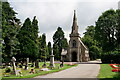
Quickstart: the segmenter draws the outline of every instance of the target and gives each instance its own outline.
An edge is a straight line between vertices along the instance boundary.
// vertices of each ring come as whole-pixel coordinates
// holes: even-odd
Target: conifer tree
[[[2,36],[3,40],[2,53],[2,57],[4,60],[5,61],[10,61],[11,57],[17,55],[18,47],[17,45],[19,44],[18,39],[17,41],[16,35],[17,35],[20,28],[20,21],[17,17],[16,19],[16,14],[17,14],[13,9],[8,2],[2,2]]]

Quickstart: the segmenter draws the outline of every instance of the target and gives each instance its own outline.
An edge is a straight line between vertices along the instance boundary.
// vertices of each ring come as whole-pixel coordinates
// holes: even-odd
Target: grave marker
[[[15,61],[16,61],[15,57],[12,57],[11,61],[12,61],[14,74],[17,75],[16,72],[16,68]]]

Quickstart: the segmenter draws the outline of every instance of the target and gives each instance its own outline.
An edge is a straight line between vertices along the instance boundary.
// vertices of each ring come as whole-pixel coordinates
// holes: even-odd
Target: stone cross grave
[[[54,60],[53,49],[52,52],[50,56],[50,63],[49,67],[51,67],[51,68],[56,66],[54,64]]]

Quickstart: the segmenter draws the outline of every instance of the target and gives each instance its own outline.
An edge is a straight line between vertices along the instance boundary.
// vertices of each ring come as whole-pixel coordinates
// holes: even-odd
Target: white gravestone
[[[16,68],[15,61],[16,61],[15,57],[12,57],[11,61],[12,61],[14,74],[16,75]]]
[[[54,60],[53,49],[52,52],[50,56],[50,66],[48,67],[55,67],[54,62]]]

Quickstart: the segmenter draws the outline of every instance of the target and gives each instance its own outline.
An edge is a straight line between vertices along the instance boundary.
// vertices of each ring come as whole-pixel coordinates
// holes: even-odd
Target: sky
[[[76,10],[77,19],[78,27],[79,25],[79,30],[78,30],[81,37],[83,37],[83,33],[84,33],[86,28],[91,25],[95,25],[95,23],[100,15],[102,15],[103,12],[109,9],[118,9],[118,4],[119,0],[8,0],[11,6],[18,14],[16,15],[21,21],[23,25],[24,20],[29,17],[31,20],[32,22],[33,17],[36,16],[38,21],[39,31],[39,35],[43,34],[44,32],[46,35],[46,41],[48,42],[50,41],[53,45],[53,38],[52,40],[53,35],[59,26],[60,27],[64,30],[65,36],[68,40],[69,42],[69,34],[71,33],[73,18],[74,10]]]

